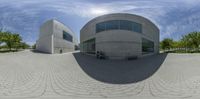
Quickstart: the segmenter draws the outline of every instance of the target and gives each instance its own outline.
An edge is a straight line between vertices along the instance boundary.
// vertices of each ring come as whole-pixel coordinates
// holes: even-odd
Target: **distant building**
[[[107,57],[113,59],[120,59],[137,56],[138,57],[159,53],[159,31],[158,27],[149,20],[141,16],[131,14],[121,13],[116,13],[114,14],[109,14],[97,17],[90,21],[81,29],[80,34],[80,51],[83,53],[92,54],[96,54],[97,51],[102,51],[105,55]]]
[[[40,27],[40,33],[39,38],[36,43],[36,50],[43,52],[54,54],[52,53],[61,53],[70,52],[75,50],[75,46],[78,44],[77,39],[74,33],[67,27],[63,24],[55,20],[50,20],[46,22]]]

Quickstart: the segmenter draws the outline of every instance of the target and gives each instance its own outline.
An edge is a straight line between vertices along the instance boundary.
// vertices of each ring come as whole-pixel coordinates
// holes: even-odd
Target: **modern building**
[[[154,54],[159,53],[159,30],[157,26],[149,20],[141,16],[131,14],[123,13],[116,13],[112,14],[109,14],[97,17],[90,21],[81,29],[80,34],[80,46],[81,44],[80,52],[90,54],[94,54],[98,51],[102,51],[105,55],[107,57],[111,59],[122,59],[132,57],[140,57]]]
[[[70,52],[75,50],[75,46],[78,44],[77,39],[74,33],[67,27],[63,24],[53,19],[44,23],[40,28],[40,33],[39,38],[36,42],[36,50],[40,51],[41,52],[52,53],[50,54],[57,53],[61,53]]]

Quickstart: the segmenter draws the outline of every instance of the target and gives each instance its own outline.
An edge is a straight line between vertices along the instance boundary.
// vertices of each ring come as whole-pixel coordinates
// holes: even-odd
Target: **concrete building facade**
[[[109,14],[97,17],[90,21],[81,29],[80,34],[80,52],[90,54],[94,54],[98,51],[102,51],[105,55],[107,57],[113,59],[122,59],[135,56],[138,57],[159,53],[159,30],[156,25],[149,20],[141,16],[131,14],[123,13],[116,13],[112,14]]]
[[[39,52],[52,53],[50,54],[57,53],[61,53],[70,52],[75,50],[75,47],[78,43],[77,39],[74,33],[67,27],[63,24],[59,22],[56,20],[53,19],[46,22],[40,27],[40,31],[39,38],[36,42],[36,50],[41,51]]]

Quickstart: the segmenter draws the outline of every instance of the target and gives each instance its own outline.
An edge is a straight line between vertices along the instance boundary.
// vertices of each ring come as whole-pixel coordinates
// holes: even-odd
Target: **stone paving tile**
[[[34,53],[30,51],[24,51],[22,52],[12,53],[8,53],[0,54],[0,99],[20,99],[24,98],[33,99],[70,99],[100,99],[104,98],[121,99],[160,99],[167,98],[165,99],[178,98],[187,98],[196,99],[200,98],[200,54],[168,54],[166,58],[158,70],[150,77],[142,81],[137,82],[133,83],[123,84],[111,84],[95,80],[84,72],[80,67],[72,53],[61,54],[57,54],[53,55],[49,54]]]

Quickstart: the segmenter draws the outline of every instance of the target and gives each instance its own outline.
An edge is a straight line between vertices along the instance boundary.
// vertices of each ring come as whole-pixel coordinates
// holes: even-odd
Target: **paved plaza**
[[[10,53],[4,53],[0,54],[0,99],[100,99],[104,98],[109,99],[182,99],[180,98],[199,99],[200,97],[200,54],[161,54],[138,59],[129,61],[125,60],[97,60],[95,57],[83,55],[77,52],[73,53],[57,54],[44,54],[31,51],[28,50],[26,51]]]

